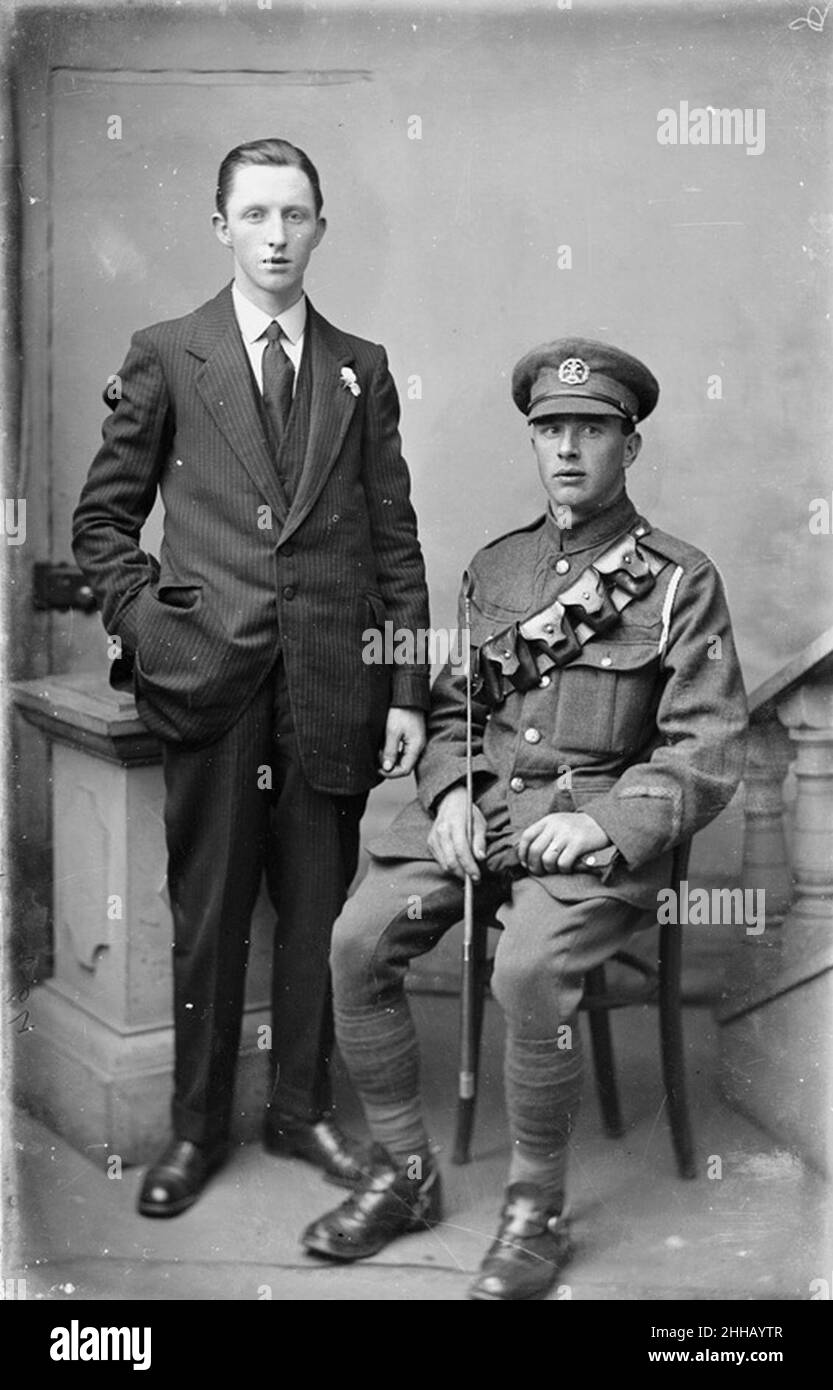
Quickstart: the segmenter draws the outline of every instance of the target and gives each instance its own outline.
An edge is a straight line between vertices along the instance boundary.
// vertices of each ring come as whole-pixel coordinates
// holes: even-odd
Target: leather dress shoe
[[[411,1178],[404,1169],[397,1167],[384,1148],[376,1144],[372,1151],[372,1168],[362,1185],[337,1208],[310,1224],[302,1235],[301,1243],[309,1253],[339,1261],[351,1261],[375,1255],[398,1236],[430,1228],[442,1219],[440,1174],[431,1164],[421,1178]]]
[[[362,1145],[342,1133],[335,1123],[326,1115],[314,1123],[305,1122],[294,1117],[278,1113],[274,1116],[268,1115],[264,1125],[264,1144],[268,1152],[278,1155],[300,1158],[320,1169],[327,1180],[339,1186],[354,1188],[366,1177],[369,1167],[367,1151]]]
[[[486,1254],[477,1278],[469,1290],[469,1298],[482,1301],[543,1299],[555,1285],[572,1249],[560,1205],[554,1205],[536,1185],[519,1181],[508,1188],[497,1236]]]
[[[138,1210],[142,1215],[152,1217],[171,1217],[179,1214],[194,1204],[210,1176],[221,1166],[227,1156],[227,1145],[222,1143],[206,1148],[187,1140],[174,1139],[147,1172],[141,1187],[138,1202]]]

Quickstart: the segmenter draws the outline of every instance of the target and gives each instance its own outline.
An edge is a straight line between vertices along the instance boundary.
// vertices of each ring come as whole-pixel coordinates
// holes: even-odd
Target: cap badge
[[[564,385],[581,385],[586,383],[590,374],[588,366],[581,358],[571,357],[563,360],[558,369],[558,378]]]

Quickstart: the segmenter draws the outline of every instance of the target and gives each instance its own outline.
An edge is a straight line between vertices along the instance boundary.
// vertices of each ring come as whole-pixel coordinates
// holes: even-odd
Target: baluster
[[[745,890],[763,890],[765,894],[766,925],[763,932],[752,935],[741,929],[737,937],[737,951],[729,973],[730,983],[737,980],[740,991],[754,993],[777,972],[781,941],[781,926],[793,896],[793,883],[785,835],[783,811],[783,782],[794,754],[787,732],[771,714],[750,724],[744,781],[745,801],[744,809],[745,827],[743,861],[741,878]]]
[[[832,941],[833,911],[833,673],[818,671],[778,704],[778,716],[796,750],[795,770],[797,789],[793,858],[796,898],[783,926],[784,970],[805,969],[810,958],[829,959]]]

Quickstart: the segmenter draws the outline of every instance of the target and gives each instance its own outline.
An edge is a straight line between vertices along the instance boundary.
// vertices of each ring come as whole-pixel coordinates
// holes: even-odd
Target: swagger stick
[[[476,1093],[479,996],[478,961],[474,938],[473,881],[467,873],[464,884],[464,904],[461,981],[460,1058],[456,1141],[453,1161],[458,1164],[468,1163]],[[466,830],[469,849],[473,854],[474,814],[472,758],[472,706],[471,579],[467,570],[463,577],[466,664],[465,669],[466,716],[465,752],[466,772]]]

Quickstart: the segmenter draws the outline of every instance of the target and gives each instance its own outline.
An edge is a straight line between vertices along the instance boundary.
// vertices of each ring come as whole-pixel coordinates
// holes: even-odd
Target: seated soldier
[[[474,881],[475,910],[494,913],[502,925],[491,985],[506,1022],[505,1083],[512,1158],[500,1226],[469,1295],[478,1300],[539,1299],[555,1286],[570,1249],[564,1205],[567,1146],[579,1107],[582,1078],[578,1011],[585,973],[623,947],[669,882],[672,848],[712,820],[731,799],[743,770],[746,703],[722,582],[708,556],[640,518],[625,490],[625,474],[642,447],[636,426],[658,402],[658,383],[643,363],[605,343],[566,338],[525,355],[513,371],[513,398],[526,417],[548,507],[544,516],[481,549],[465,577],[476,663],[472,706],[474,811],[472,844],[466,831],[466,674],[449,662],[433,686],[428,743],[418,768],[418,796],[374,847],[370,871],[335,926],[332,954],[338,1045],[363,1104],[375,1144],[375,1167],[353,1196],[305,1230],[302,1242],[309,1252],[341,1261],[372,1256],[396,1237],[441,1220],[440,1178],[421,1114],[417,1040],[402,984],[411,959],[430,950],[461,917],[466,874]]]

